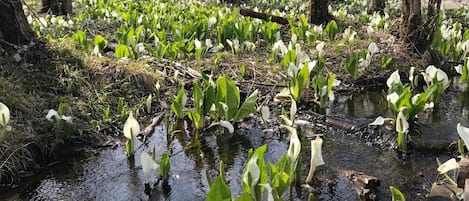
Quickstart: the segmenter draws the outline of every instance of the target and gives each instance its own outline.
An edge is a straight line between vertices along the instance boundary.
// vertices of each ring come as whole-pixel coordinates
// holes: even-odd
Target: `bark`
[[[414,50],[420,53],[422,53],[429,48],[435,30],[437,26],[437,21],[441,3],[441,0],[430,0],[428,3],[428,9],[425,21],[422,16],[421,9],[421,0],[402,0],[401,8],[403,15],[403,23],[401,29],[401,38],[407,43],[409,48]]]
[[[28,23],[21,4],[20,0],[0,0],[0,47],[6,51],[14,60],[18,62],[21,58],[17,51],[17,47],[21,45],[25,45],[30,43],[35,37],[34,33],[31,27]]]
[[[368,0],[368,8],[367,10],[369,14],[371,14],[375,12],[377,12],[381,15],[382,15],[386,14],[384,12],[385,4],[385,0]]]
[[[241,9],[240,12],[241,15],[255,18],[264,20],[269,21],[275,22],[279,24],[285,25],[289,24],[288,19],[284,18],[285,17],[276,16],[268,14],[256,12],[252,10],[246,9]]]
[[[328,11],[328,0],[310,0],[310,23],[318,25],[321,24],[327,24],[332,18],[331,14]]]
[[[72,1],[70,0],[41,0],[42,7],[40,12],[43,13],[49,13],[53,15],[63,15],[72,14]]]

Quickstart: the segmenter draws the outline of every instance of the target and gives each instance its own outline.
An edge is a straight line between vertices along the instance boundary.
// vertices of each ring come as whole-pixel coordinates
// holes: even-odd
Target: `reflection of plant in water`
[[[379,117],[369,125],[383,125],[385,120],[394,120],[395,124],[395,129],[398,134],[398,138],[397,142],[399,151],[406,152],[407,146],[409,128],[414,122],[417,115],[425,110],[425,109],[433,107],[433,102],[427,104],[431,97],[438,98],[435,95],[435,91],[443,89],[443,80],[438,79],[436,74],[429,73],[429,75],[433,75],[432,81],[437,84],[429,83],[429,85],[424,92],[413,95],[412,87],[402,84],[399,74],[399,71],[396,71],[391,74],[386,83],[388,87],[388,95],[385,97],[388,102],[388,107],[391,111],[393,115],[392,119]]]
[[[158,165],[155,161],[156,156],[155,149],[153,149],[153,152],[151,157],[147,152],[143,151],[141,155],[141,161],[142,169],[144,173],[145,177],[145,183],[149,183],[149,179],[151,171],[154,171],[156,175],[157,174],[160,179],[167,180],[169,176],[170,170],[170,157],[168,153],[163,153]]]
[[[262,200],[264,191],[265,189],[267,192],[267,197],[269,201],[282,200],[283,195],[286,193],[295,179],[299,178],[297,168],[300,164],[299,156],[301,149],[301,145],[296,128],[285,126],[291,133],[290,140],[290,145],[288,151],[279,158],[276,164],[266,164],[264,160],[264,154],[268,146],[264,145],[253,151],[252,148],[249,152],[250,159],[244,169],[241,180],[242,181],[243,191],[239,197],[234,200],[248,200],[258,201]],[[211,178],[207,175],[210,187],[210,190],[205,201],[233,200],[231,196],[231,191],[224,178],[224,171],[221,165],[220,174],[213,183]],[[307,182],[310,182],[315,169],[318,166],[325,163],[322,159],[321,148],[322,140],[319,138],[312,142],[312,153],[311,168]]]

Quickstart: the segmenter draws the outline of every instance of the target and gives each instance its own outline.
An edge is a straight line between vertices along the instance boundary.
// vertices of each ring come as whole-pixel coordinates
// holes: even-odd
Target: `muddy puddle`
[[[282,132],[265,132],[261,123],[251,119],[232,135],[217,136],[212,133],[194,136],[188,132],[178,132],[169,136],[163,123],[157,127],[145,146],[137,141],[137,151],[134,163],[128,161],[124,151],[124,144],[113,149],[105,149],[90,151],[80,157],[70,158],[52,166],[39,178],[32,178],[26,187],[5,200],[180,200],[204,200],[209,190],[206,177],[206,172],[213,177],[217,176],[220,160],[225,163],[226,178],[234,196],[242,191],[240,181],[242,172],[247,159],[248,149],[266,144],[268,148],[265,155],[265,160],[274,162],[288,150],[287,136]],[[339,97],[326,112],[328,117],[359,126],[362,131],[352,133],[331,127],[323,129],[324,135],[323,153],[326,164],[318,168],[313,189],[295,188],[300,190],[292,196],[294,200],[307,200],[308,192],[314,192],[317,200],[347,200],[351,201],[360,199],[347,175],[348,171],[357,171],[379,178],[381,183],[376,192],[377,200],[391,200],[388,186],[393,185],[401,190],[409,200],[425,200],[425,196],[429,193],[432,183],[440,179],[436,172],[435,158],[439,157],[443,161],[457,154],[451,146],[457,138],[456,127],[457,121],[468,127],[469,111],[468,95],[452,92],[446,93],[439,108],[419,115],[418,133],[411,138],[420,141],[410,155],[404,160],[392,149],[393,143],[391,139],[386,146],[377,145],[376,139],[383,137],[371,135],[382,135],[382,130],[365,126],[377,116],[388,116],[384,95],[380,92],[369,92],[351,96]],[[144,184],[145,180],[140,164],[140,152],[150,151],[155,146],[157,153],[157,160],[165,150],[171,154],[171,176],[167,182],[159,181],[154,174],[149,181],[156,184],[148,194],[144,193],[145,189]],[[303,139],[302,161],[309,161],[309,139]],[[303,177],[306,177],[309,164],[303,164]],[[188,127],[180,122],[182,127]]]

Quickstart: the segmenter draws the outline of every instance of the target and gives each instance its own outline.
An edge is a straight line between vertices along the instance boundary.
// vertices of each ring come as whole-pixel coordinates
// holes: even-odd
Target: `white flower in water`
[[[399,133],[407,133],[409,128],[409,124],[406,119],[403,113],[403,110],[407,108],[403,108],[398,114],[396,120],[396,131]]]
[[[433,81],[436,78],[437,81],[442,81],[443,83],[443,89],[445,89],[450,85],[448,77],[446,73],[440,69],[432,65],[431,65],[426,68],[425,73],[423,73],[425,82],[428,84],[426,85],[430,85],[434,84]]]
[[[456,159],[452,158],[447,161],[439,166],[437,170],[440,174],[444,174],[451,170],[456,169],[458,169],[460,166]]]
[[[9,122],[10,118],[10,111],[8,107],[4,104],[1,101],[0,104],[0,125],[3,125],[1,126],[6,127]]]
[[[394,119],[390,118],[384,118],[381,116],[380,116],[376,118],[374,122],[373,120],[373,122],[368,124],[368,125],[372,126],[376,126],[385,125],[383,124],[387,121],[390,121]]]
[[[144,173],[146,182],[150,181],[149,180],[149,176],[151,171],[158,171],[156,170],[160,167],[159,166],[152,158],[149,154],[144,151],[141,155],[141,161],[142,169]]]
[[[378,52],[379,52],[379,48],[377,47],[376,43],[373,42],[369,44],[368,49],[369,53],[373,54],[372,55]]]
[[[131,111],[124,125],[123,131],[124,135],[126,138],[131,140],[136,137],[136,136],[140,131],[140,127],[138,121],[133,117],[133,113]]]
[[[298,137],[297,131],[296,128],[291,127],[289,126],[285,126],[290,132],[291,134],[290,139],[290,143],[289,148],[287,152],[292,162],[292,163],[296,163],[298,157],[301,150],[301,143]]]
[[[254,189],[258,182],[260,177],[260,170],[257,164],[257,160],[258,160],[257,156],[253,156],[249,161],[247,165],[247,171],[245,171],[242,177],[242,180],[245,184],[250,186],[252,190],[253,189]]]
[[[460,137],[464,142],[466,147],[469,147],[469,128],[462,126],[461,125],[459,122],[457,125],[457,131]]]
[[[393,72],[387,80],[386,83],[389,89],[390,88],[391,88],[393,84],[401,84],[401,82],[399,72],[398,70],[397,70]]]
[[[64,116],[66,115],[59,116],[58,112],[56,110],[52,109],[51,108],[48,112],[48,113],[45,118],[50,121],[54,121],[63,120],[69,123],[73,122],[72,121],[72,117],[70,116]],[[53,118],[54,116],[54,120]]]
[[[310,170],[307,177],[306,182],[307,183],[309,183],[311,181],[314,174],[315,170],[317,166],[324,165],[325,163],[322,156],[322,146],[323,140],[318,136],[316,139],[311,141],[311,153]]]

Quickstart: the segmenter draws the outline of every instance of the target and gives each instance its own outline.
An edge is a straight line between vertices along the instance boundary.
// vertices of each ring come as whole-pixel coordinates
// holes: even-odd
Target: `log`
[[[255,18],[273,22],[284,25],[288,25],[289,23],[287,19],[283,17],[262,13],[247,9],[240,9],[240,14],[244,16],[247,16]]]
[[[353,186],[355,190],[362,200],[371,201],[378,200],[377,189],[380,185],[380,180],[376,177],[368,175],[362,172],[351,170],[343,170],[342,173],[345,176],[351,181]]]
[[[457,183],[459,188],[464,188],[465,186],[465,182],[468,177],[469,179],[469,159],[462,159],[459,163],[460,166],[458,175],[457,179]]]

